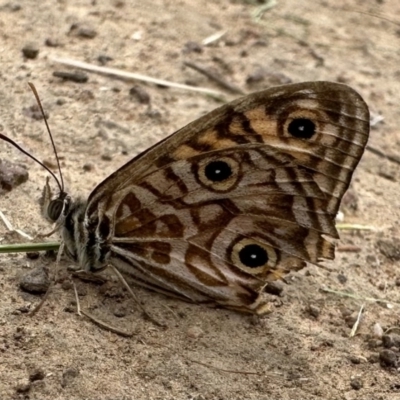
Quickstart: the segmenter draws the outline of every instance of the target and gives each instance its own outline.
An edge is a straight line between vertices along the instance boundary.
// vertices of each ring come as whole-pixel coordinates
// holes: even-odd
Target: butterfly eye
[[[288,131],[290,135],[296,138],[305,139],[310,139],[315,134],[316,130],[316,126],[314,122],[310,119],[304,118],[296,118],[291,121],[288,125]]]
[[[277,262],[277,253],[272,247],[254,240],[245,238],[239,241],[234,245],[231,251],[231,260],[235,266],[250,274],[260,274],[274,267]]]
[[[200,183],[209,188],[219,192],[223,192],[231,189],[238,181],[240,177],[239,170],[239,164],[235,159],[228,157],[220,157],[220,158],[211,160],[209,159],[203,160],[198,164],[197,171],[197,176]]]
[[[48,204],[47,214],[50,219],[54,222],[58,220],[62,213],[64,213],[64,215],[68,212],[70,201],[69,197],[65,197],[63,198],[58,198],[50,201],[49,206]]]

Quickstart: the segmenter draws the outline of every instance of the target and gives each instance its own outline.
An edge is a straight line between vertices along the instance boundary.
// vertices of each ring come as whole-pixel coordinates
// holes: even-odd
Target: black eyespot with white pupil
[[[242,248],[239,252],[239,259],[243,265],[249,268],[257,268],[263,266],[267,264],[269,259],[267,251],[264,248],[257,244],[248,244]]]
[[[251,275],[266,274],[275,267],[278,262],[278,254],[276,250],[264,240],[260,240],[244,237],[246,238],[240,238],[234,242],[232,246],[228,251],[228,256],[231,262],[234,266]]]
[[[202,157],[197,163],[193,164],[193,170],[199,183],[204,187],[215,192],[226,193],[229,191],[234,189],[240,182],[242,176],[240,164],[238,160],[239,156],[232,155],[222,155],[219,157]]]
[[[204,171],[206,178],[213,182],[221,182],[229,178],[232,174],[232,170],[230,166],[227,162],[217,160],[219,161],[213,161],[206,165]]]
[[[310,119],[306,118],[294,118],[288,125],[287,129],[289,134],[295,138],[304,139],[309,139],[315,135],[316,131],[316,126],[314,122]]]

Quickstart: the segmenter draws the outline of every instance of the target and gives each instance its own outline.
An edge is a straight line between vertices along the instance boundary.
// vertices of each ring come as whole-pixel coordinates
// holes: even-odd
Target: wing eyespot
[[[283,135],[291,137],[298,139],[302,139],[306,140],[315,139],[319,132],[323,132],[324,128],[324,116],[317,112],[311,110],[303,109],[299,109],[288,113],[283,123]]]
[[[220,192],[225,192],[231,190],[240,180],[240,166],[237,160],[232,157],[220,157],[216,158],[208,158],[200,161],[197,166],[197,177],[200,184],[210,189]]]
[[[266,244],[253,239],[244,238],[234,244],[230,252],[230,258],[232,263],[237,267],[245,272],[254,275],[264,273],[276,266],[278,259],[275,249]]]

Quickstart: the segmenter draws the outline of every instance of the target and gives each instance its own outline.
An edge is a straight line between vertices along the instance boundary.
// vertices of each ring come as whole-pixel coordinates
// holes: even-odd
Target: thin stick
[[[221,30],[211,35],[204,39],[203,38],[202,44],[205,46],[207,46],[217,41],[224,36],[227,32],[227,30]]]
[[[243,95],[245,94],[243,90],[232,84],[227,81],[220,76],[213,72],[201,66],[196,63],[188,61],[185,61],[184,64],[190,68],[191,68],[204,75],[208,78],[214,81],[222,87],[232,92],[233,93]]]
[[[329,288],[324,287],[319,289],[323,292],[335,294],[339,296],[351,298],[353,299],[366,301],[379,303],[386,304],[393,304],[400,305],[400,303],[389,301],[391,300],[373,298],[371,297],[363,297],[355,294],[339,291],[334,290]]]
[[[372,226],[357,224],[341,223],[337,223],[336,226],[337,229],[342,230],[368,230],[375,231],[377,230],[376,227]]]
[[[156,325],[160,327],[166,327],[166,325],[159,322],[152,317],[140,302],[136,295],[116,267],[112,265],[110,265],[110,266],[113,271],[117,276],[121,282],[129,292],[134,300],[147,318],[151,321]]]
[[[367,145],[365,149],[376,155],[383,158],[395,163],[400,164],[400,157],[396,155],[393,155],[387,154],[380,150],[370,145]]]
[[[153,78],[145,75],[134,73],[127,72],[119,69],[98,66],[91,64],[71,59],[61,58],[51,58],[52,61],[65,65],[89,71],[118,77],[123,78],[130,80],[137,80],[180,89],[194,91],[203,93],[219,97],[225,97],[222,93],[211,89],[191,86],[172,82],[160,79]]]
[[[13,231],[14,230],[12,225],[11,223],[6,217],[2,211],[0,211],[0,217],[2,220],[4,224],[9,231]]]
[[[23,237],[27,239],[32,240],[33,238],[28,234],[19,229],[14,229],[12,224],[11,223],[7,218],[1,210],[0,213],[0,220],[1,218],[6,227],[9,231],[13,231],[17,233]]]
[[[76,286],[74,281],[71,278],[71,280],[73,287],[76,301],[77,309],[77,313],[80,317],[82,315],[81,311],[80,302]]]
[[[356,333],[360,323],[362,314],[364,307],[364,303],[360,308],[357,318],[355,322],[349,335],[349,337],[354,337]]]
[[[94,317],[90,314],[82,310],[81,309],[81,313],[88,318],[94,323],[102,328],[114,333],[115,333],[124,337],[131,337],[135,334],[132,332],[128,332],[121,330],[109,325],[102,321]]]

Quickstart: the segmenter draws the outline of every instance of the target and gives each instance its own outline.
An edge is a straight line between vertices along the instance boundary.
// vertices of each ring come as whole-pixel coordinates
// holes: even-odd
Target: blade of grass
[[[8,244],[0,245],[0,254],[12,253],[23,252],[48,251],[53,250],[58,250],[60,246],[60,242],[48,242],[46,243],[30,243],[12,244]]]

